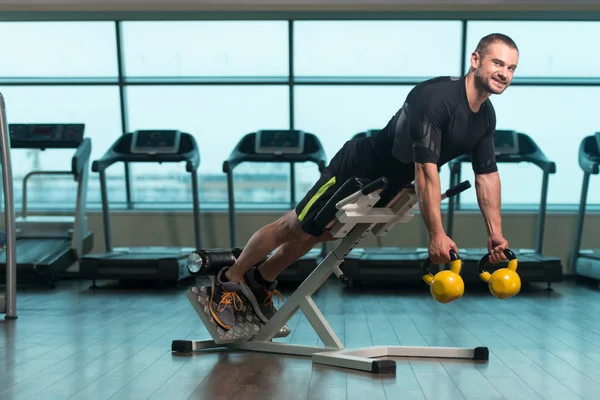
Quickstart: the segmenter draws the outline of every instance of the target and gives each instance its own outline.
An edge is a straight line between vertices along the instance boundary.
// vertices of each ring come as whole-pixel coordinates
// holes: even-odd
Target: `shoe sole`
[[[261,311],[256,298],[247,284],[244,278],[241,279],[240,285],[242,292],[246,297],[249,301],[255,313],[264,324],[268,323],[268,320]]]
[[[231,326],[224,324],[220,319],[217,314],[213,309],[213,298],[215,291],[215,281],[214,278],[212,284],[211,289],[211,293],[209,301],[209,310],[211,314],[211,315],[215,321],[222,329],[227,330],[227,331],[231,329]]]

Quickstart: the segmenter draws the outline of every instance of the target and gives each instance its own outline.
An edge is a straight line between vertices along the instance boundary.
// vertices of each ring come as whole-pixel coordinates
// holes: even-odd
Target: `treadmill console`
[[[600,154],[600,132],[596,132],[595,134],[596,142],[598,147],[598,151]]]
[[[304,150],[304,132],[297,130],[261,130],[256,133],[255,148],[255,152],[258,154],[270,154],[274,155],[291,154],[302,154]]]
[[[167,154],[177,154],[179,151],[181,136],[181,132],[178,130],[138,130],[133,133],[130,151],[134,154],[146,154],[150,155]]]
[[[36,148],[40,149],[51,148],[76,148],[83,142],[85,125],[81,123],[70,124],[66,123],[42,124],[25,124],[17,123],[8,125],[10,135],[11,145],[12,148]]]
[[[510,155],[519,154],[519,144],[518,133],[513,130],[497,130],[494,137],[496,155]]]

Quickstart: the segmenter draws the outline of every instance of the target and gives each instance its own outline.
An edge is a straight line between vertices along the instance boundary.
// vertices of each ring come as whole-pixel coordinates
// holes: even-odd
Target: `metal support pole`
[[[549,179],[549,172],[544,171],[543,177],[541,198],[540,203],[540,210],[538,216],[538,225],[537,230],[535,250],[537,254],[542,254],[546,214],[547,204],[548,183]]]
[[[103,217],[104,231],[106,252],[113,252],[112,243],[112,235],[111,222],[109,212],[108,192],[107,185],[105,170],[100,170],[99,174],[101,190],[101,196],[103,211]]]
[[[586,208],[586,204],[588,192],[590,176],[590,173],[586,172],[585,171],[582,185],[579,205],[578,210],[578,216],[574,236],[574,241],[571,256],[570,254],[569,271],[573,273],[576,269],[577,258],[579,257],[580,250],[585,216]]]
[[[12,166],[10,151],[10,137],[7,124],[5,104],[2,94],[0,92],[0,140],[2,163],[2,174],[4,193],[4,201],[6,240],[6,293],[5,297],[0,297],[0,312],[5,313],[5,319],[17,319],[16,300],[16,277],[17,273],[16,268],[16,229],[14,203],[13,181]]]
[[[193,203],[194,223],[195,245],[197,250],[201,249],[201,243],[200,220],[199,192],[197,170],[193,169],[191,173],[192,181]]]
[[[236,247],[236,222],[234,193],[233,182],[233,168],[230,168],[227,173],[228,200],[229,206],[229,220],[230,240],[230,244],[231,248]]]
[[[295,169],[295,165],[292,161],[290,164],[290,208],[295,208],[296,204],[296,189],[295,184],[296,186]]]

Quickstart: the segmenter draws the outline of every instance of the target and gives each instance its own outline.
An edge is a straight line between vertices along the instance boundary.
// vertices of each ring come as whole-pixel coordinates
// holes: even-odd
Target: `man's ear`
[[[470,63],[471,63],[471,67],[475,69],[479,68],[481,61],[481,57],[479,53],[475,51],[471,54]]]

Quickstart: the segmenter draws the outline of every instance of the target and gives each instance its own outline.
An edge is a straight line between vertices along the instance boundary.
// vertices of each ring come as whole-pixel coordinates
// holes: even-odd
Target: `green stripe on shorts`
[[[322,186],[321,186],[317,192],[309,201],[303,209],[298,218],[300,221],[304,221],[303,220],[313,204],[318,200],[320,196],[322,196],[325,191],[335,184],[336,180],[335,176],[334,176],[326,183]]]

